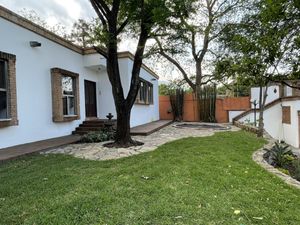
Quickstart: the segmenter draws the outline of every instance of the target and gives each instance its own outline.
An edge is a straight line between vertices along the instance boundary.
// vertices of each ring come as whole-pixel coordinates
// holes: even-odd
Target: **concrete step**
[[[91,132],[95,131],[99,131],[102,129],[106,127],[116,126],[116,120],[102,120],[98,119],[100,120],[91,120],[83,121],[83,123],[78,126],[72,133],[73,134],[83,135],[88,133]]]
[[[84,135],[90,132],[91,131],[74,131],[73,130],[72,135]]]
[[[77,127],[75,131],[98,131],[103,129],[102,125],[101,127],[91,127],[93,126],[89,127],[84,127],[86,126],[82,127]]]
[[[116,120],[86,120],[88,121],[83,121],[83,124],[101,124],[112,123],[116,123]]]
[[[105,124],[94,123],[91,123],[87,124],[80,124],[79,127],[88,127],[86,128],[92,127],[101,128],[105,127]]]

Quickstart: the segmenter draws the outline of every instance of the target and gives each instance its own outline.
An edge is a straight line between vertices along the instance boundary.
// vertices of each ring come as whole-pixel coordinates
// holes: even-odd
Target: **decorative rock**
[[[141,146],[135,146],[127,148],[109,148],[102,146],[109,142],[95,143],[89,143],[73,144],[50,150],[45,153],[47,154],[66,154],[71,155],[75,157],[101,161],[121,158],[155,150],[159,146],[168,142],[183,138],[190,137],[197,137],[212,136],[216,132],[225,132],[211,129],[200,130],[185,128],[177,128],[170,125],[150,135],[146,136],[136,136],[133,138],[145,144]],[[236,127],[232,127],[231,131],[236,131],[240,129]]]

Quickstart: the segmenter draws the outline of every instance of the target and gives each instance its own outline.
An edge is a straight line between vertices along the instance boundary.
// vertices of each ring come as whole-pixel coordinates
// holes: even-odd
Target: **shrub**
[[[264,157],[268,163],[276,167],[283,167],[290,163],[291,163],[292,160],[294,160],[293,154],[291,150],[288,145],[286,145],[280,144],[276,142],[274,146],[270,149],[264,149],[268,152],[264,155]]]
[[[293,178],[298,179],[296,180],[300,181],[300,159],[298,159],[294,161],[293,164],[294,169]]]
[[[285,174],[290,176],[290,174],[289,170],[282,168],[278,168],[278,170]]]
[[[103,130],[92,132],[90,132],[82,136],[80,140],[81,143],[95,143],[107,141],[116,139],[115,138],[115,130],[111,129],[103,129]]]

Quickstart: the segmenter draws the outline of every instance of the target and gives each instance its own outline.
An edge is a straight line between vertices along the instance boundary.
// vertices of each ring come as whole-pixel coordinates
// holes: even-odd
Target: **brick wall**
[[[250,103],[250,97],[239,97],[237,98],[220,98],[216,100],[216,119],[218,123],[225,123],[229,122],[228,111],[244,111],[249,110],[251,106]],[[195,121],[199,121],[198,105],[194,95],[192,94],[185,94],[184,99],[184,107],[183,112],[184,110],[183,120],[192,122]],[[171,106],[169,96],[160,96],[159,99],[160,115],[160,119],[173,119],[173,114],[169,112],[171,112]]]
[[[194,94],[189,93],[184,95],[184,103],[183,116],[183,120],[186,121],[192,122],[195,121],[199,121],[198,104],[196,100],[196,98]]]
[[[226,107],[224,103],[224,99],[217,99],[216,102],[216,119],[218,123],[225,123],[229,121],[228,111],[224,109],[226,108],[223,107]]]
[[[228,97],[230,98],[225,98],[217,99],[216,104],[216,119],[218,123],[225,123],[229,122],[229,115],[228,117],[229,111],[246,111],[250,109],[251,108],[250,97]]]
[[[173,114],[171,112],[172,110],[169,96],[159,96],[159,103],[160,119],[163,120],[173,120]]]

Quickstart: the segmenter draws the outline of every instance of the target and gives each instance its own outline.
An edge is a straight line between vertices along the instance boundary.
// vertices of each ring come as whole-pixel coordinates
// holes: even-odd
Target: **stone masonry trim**
[[[58,68],[52,68],[51,71],[51,75],[52,97],[52,116],[53,122],[67,122],[77,120],[81,119],[80,118],[80,108],[79,81],[79,74],[73,72]],[[75,79],[75,97],[76,111],[76,115],[72,116],[64,116],[63,113],[63,101],[62,88],[62,84],[61,80],[63,75],[69,76]]]
[[[3,52],[0,51],[0,59],[6,60],[7,61],[8,69],[8,84],[7,88],[8,108],[8,120],[0,121],[0,128],[2,127],[13,126],[17,126],[18,124],[17,109],[17,102],[16,81],[16,57],[15,55]]]

